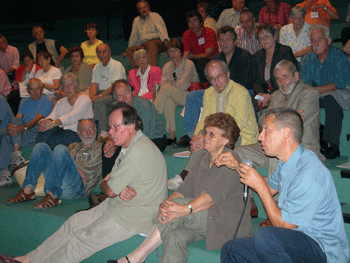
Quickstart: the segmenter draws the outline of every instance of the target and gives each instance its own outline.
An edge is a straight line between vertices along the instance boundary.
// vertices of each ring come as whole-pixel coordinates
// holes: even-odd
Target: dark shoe
[[[269,219],[266,219],[266,220],[261,223],[260,222],[260,227],[271,226],[272,226],[272,225]]]
[[[176,143],[177,139],[176,137],[173,139],[168,138],[167,141],[167,145],[171,145]]]
[[[107,197],[105,194],[98,194],[100,195],[91,194],[88,199],[90,207],[91,208],[96,206],[103,202]]]
[[[329,148],[323,153],[326,159],[335,159],[339,157],[340,157],[340,151],[338,150],[336,150],[330,147],[331,148]]]
[[[191,138],[187,135],[186,135],[182,137],[181,137],[179,141],[176,144],[176,146],[181,147],[189,147],[190,145]]]
[[[250,211],[251,218],[257,218],[258,216],[258,209],[256,206],[254,209],[253,207]]]
[[[106,262],[108,263],[118,263],[118,260],[110,260],[108,261]],[[126,259],[128,263],[130,263],[130,262],[127,256],[125,256]],[[143,263],[145,263],[144,261]]]

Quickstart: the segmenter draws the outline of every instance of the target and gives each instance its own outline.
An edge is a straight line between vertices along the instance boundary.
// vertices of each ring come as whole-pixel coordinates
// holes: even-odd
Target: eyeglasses
[[[204,136],[207,136],[212,139],[217,137],[220,135],[213,133],[215,132],[204,130],[203,133]]]
[[[225,74],[219,74],[215,77],[208,77],[208,79],[210,82],[214,82],[215,80],[215,82],[222,78],[224,75]]]
[[[113,125],[112,127],[108,127],[107,129],[108,131],[112,130],[116,131],[120,125],[124,124],[125,123],[121,123],[117,125]]]
[[[176,82],[177,78],[176,73],[174,71],[173,76],[173,77]]]

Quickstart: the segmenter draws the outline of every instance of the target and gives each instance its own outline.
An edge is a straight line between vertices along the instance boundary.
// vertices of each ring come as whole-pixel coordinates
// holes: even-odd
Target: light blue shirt
[[[349,261],[349,246],[339,201],[333,179],[329,171],[312,151],[304,148],[301,143],[286,163],[280,161],[278,166],[274,173],[269,176],[267,180],[269,186],[276,190],[278,190],[280,194],[278,202],[282,215],[282,220],[298,226],[296,230],[304,233],[316,241],[326,255],[328,263],[344,263]]]

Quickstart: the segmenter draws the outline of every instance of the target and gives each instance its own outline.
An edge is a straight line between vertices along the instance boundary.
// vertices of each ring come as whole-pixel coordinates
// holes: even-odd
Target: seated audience
[[[320,94],[320,107],[325,108],[325,122],[322,141],[321,142],[321,151],[327,159],[333,159],[340,156],[339,147],[343,116],[343,109],[348,110],[350,105],[349,92],[345,89],[350,83],[350,62],[347,56],[343,51],[336,48],[331,45],[330,31],[328,27],[321,25],[316,25],[310,28],[310,38],[312,50],[302,61],[301,66],[300,79],[306,83],[316,88]]]
[[[32,29],[32,34],[35,40],[34,42],[28,45],[28,49],[33,55],[35,62],[38,62],[38,57],[37,57],[40,51],[45,51],[50,53],[52,58],[51,65],[52,65],[58,68],[68,52],[68,50],[63,46],[56,41],[51,39],[46,39],[45,37],[45,33],[42,27],[40,26],[34,26]]]
[[[126,80],[121,79],[113,83],[113,92],[117,103],[123,102],[134,108],[140,117],[142,121],[143,125],[143,134],[149,138],[159,149],[160,151],[164,151],[167,145],[166,131],[154,106],[148,99],[133,95],[132,88],[128,84]],[[103,145],[102,168],[102,177],[107,176],[111,171],[120,152],[122,148],[119,146],[114,146],[113,142],[110,137],[109,140]]]
[[[217,156],[232,149],[239,136],[239,129],[233,117],[224,113],[216,113],[206,117],[204,127],[204,149],[196,158],[195,165],[182,185],[163,202],[159,206],[158,216],[154,221],[154,225],[144,242],[133,252],[118,261],[108,261],[121,263],[136,262],[143,262],[152,251],[162,244],[162,251],[161,262],[187,262],[189,244],[205,239],[207,250],[219,249],[227,240],[231,239],[239,223],[240,217],[244,208],[243,195],[243,185],[240,183],[238,173],[231,170],[226,167],[217,167],[214,162]],[[248,207],[245,211],[237,233],[237,238],[251,236],[251,221]]]
[[[49,52],[45,51],[40,51],[37,55],[37,59],[39,64],[42,69],[37,73],[39,75],[38,79],[40,79],[44,86],[44,94],[48,96],[49,98],[54,99],[54,103],[56,103],[54,92],[55,92],[59,89],[60,85],[60,79],[62,75],[61,70],[54,66],[50,65],[51,60],[51,56]]]
[[[50,115],[38,122],[38,130],[39,132],[36,139],[36,143],[43,142],[49,145],[52,151],[58,144],[61,144],[67,146],[74,142],[80,142],[80,139],[77,133],[77,125],[79,120],[85,118],[93,118],[92,104],[88,96],[79,93],[79,85],[77,77],[72,73],[65,73],[61,79],[63,90],[66,96],[58,101]]]
[[[85,28],[84,31],[88,39],[87,41],[82,42],[81,47],[83,51],[84,55],[83,62],[84,63],[92,67],[92,68],[99,63],[100,63],[100,61],[97,55],[96,50],[97,46],[98,46],[103,43],[102,41],[97,38],[99,31],[98,26],[94,23],[88,23]]]
[[[120,62],[115,60],[111,58],[111,51],[109,46],[105,43],[99,45],[96,49],[97,55],[100,61],[100,63],[95,66],[93,72],[92,84],[90,88],[89,95],[93,104],[94,114],[94,119],[99,121],[99,126],[100,134],[98,139],[106,138],[108,137],[107,128],[107,107],[111,105],[114,101],[114,98],[112,96],[112,89],[111,84],[117,80],[126,78],[125,70],[123,66]]]
[[[154,93],[154,85],[161,83],[162,71],[159,67],[155,66],[151,66],[149,63],[149,55],[146,49],[140,49],[134,53],[134,59],[138,66],[138,68],[133,69],[129,71],[129,83],[134,89],[134,95],[146,98],[152,101]]]
[[[263,129],[259,136],[262,148],[266,155],[278,158],[279,162],[278,168],[267,179],[253,168],[245,164],[240,164],[237,168],[227,156],[217,158],[216,165],[220,167],[223,165],[240,171],[240,181],[256,191],[262,201],[265,210],[273,226],[267,227],[261,227],[254,233],[253,237],[228,241],[221,249],[221,262],[227,263],[236,262],[291,262],[346,263],[349,259],[349,245],[340,204],[332,176],[330,172],[313,152],[305,148],[302,142],[303,130],[303,121],[298,112],[292,109],[276,108],[265,113]],[[273,195],[281,193],[277,205],[273,199]]]
[[[320,24],[324,25],[328,27],[330,26],[330,20],[338,20],[339,18],[339,14],[337,10],[330,4],[329,0],[305,0],[305,1],[296,5],[296,6],[303,7],[306,11],[306,15],[305,20],[308,24],[313,25]]]
[[[137,67],[137,65],[133,58],[133,55],[135,51],[142,48],[147,50],[149,54],[150,58],[150,66],[157,66],[157,61],[158,53],[165,51],[165,46],[169,39],[169,38],[166,26],[161,16],[157,13],[150,11],[150,7],[148,2],[144,0],[139,0],[136,5],[137,9],[141,16],[137,16],[133,21],[131,34],[129,40],[128,47],[126,51],[123,55],[127,55],[130,61],[133,68]]]
[[[84,60],[84,53],[81,47],[77,46],[75,46],[70,49],[68,54],[71,60],[72,64],[72,65],[65,69],[64,73],[72,72],[77,78],[79,82],[79,92],[89,96],[89,90],[92,83],[91,84],[92,78],[92,68],[87,65],[87,64],[83,62]]]
[[[222,26],[226,26],[226,25],[230,26],[234,28],[240,24],[239,18],[240,14],[244,8],[245,4],[245,0],[232,0],[232,6],[234,7],[227,9],[223,10],[216,24],[217,28],[221,28]]]
[[[187,94],[192,82],[198,82],[198,77],[194,63],[190,60],[184,57],[184,47],[181,41],[177,39],[172,39],[167,44],[167,53],[171,60],[171,61],[165,64],[162,71],[161,88],[154,102],[155,107],[159,114],[164,114],[166,125],[166,130],[169,134],[168,141],[169,145],[176,142],[176,138],[175,133],[176,129],[175,122],[175,110],[176,106],[185,106]]]
[[[8,76],[11,81],[15,80],[14,79],[16,70],[19,66],[19,53],[17,48],[8,44],[7,38],[3,35],[0,34],[0,70],[3,70]]]
[[[166,182],[166,164],[163,156],[156,146],[142,133],[142,122],[134,109],[124,103],[120,103],[112,111],[109,118],[110,134],[115,145],[123,148],[123,154],[119,155],[112,172],[101,181],[100,186],[101,190],[109,196],[103,203],[92,209],[74,214],[51,236],[34,250],[23,256],[14,258],[20,262],[52,262],[57,261],[68,263],[81,262],[101,250],[138,234],[148,232],[152,226],[152,220],[157,215],[159,204],[165,200],[167,195]]]
[[[0,154],[0,167],[2,170],[2,176],[10,179],[6,181],[13,181],[10,177],[9,167],[12,169],[22,164],[25,160],[22,155],[21,147],[31,146],[35,144],[36,139],[38,132],[38,123],[41,119],[47,117],[52,112],[53,106],[52,100],[43,94],[43,83],[38,79],[33,78],[28,81],[27,91],[30,95],[30,97],[22,103],[16,116],[10,120],[6,127],[6,135],[2,139]]]
[[[215,33],[217,32],[217,28],[215,19],[209,16],[210,8],[209,3],[207,2],[202,2],[202,1],[197,4],[197,10],[202,16],[204,23],[203,21],[203,26],[209,28],[211,28]]]
[[[261,101],[258,101],[258,104],[265,108],[268,105],[271,95],[278,87],[276,80],[273,74],[273,71],[277,63],[282,60],[287,60],[291,61],[294,65],[298,67],[298,63],[293,54],[292,49],[288,46],[283,45],[279,44],[276,40],[277,34],[275,29],[271,25],[264,24],[257,26],[256,34],[262,47],[263,48],[255,53],[256,65],[256,81],[254,89],[256,93],[265,98]]]
[[[290,18],[291,24],[286,25],[281,28],[280,35],[280,44],[291,47],[293,51],[294,57],[300,62],[303,56],[307,55],[311,50],[311,45],[309,36],[308,36],[311,25],[305,22],[305,9],[301,7],[295,7],[291,9]]]
[[[291,7],[288,3],[280,2],[276,0],[264,0],[266,6],[261,9],[259,13],[259,18],[258,23],[261,24],[267,24],[273,26],[275,30],[279,31],[280,30],[282,26],[287,25],[289,22],[289,16],[291,8]]]
[[[222,51],[213,57],[213,60],[223,60],[228,66],[230,74],[230,79],[246,88],[253,94],[254,78],[254,60],[252,55],[247,51],[236,46],[237,37],[234,29],[230,26],[226,26],[219,28],[218,33],[219,44]],[[203,103],[203,98],[205,90],[197,90],[189,93],[186,99],[186,108],[184,118],[184,124],[183,129],[188,133],[178,141],[177,146],[184,147],[188,147],[191,139],[193,136],[200,114]]]
[[[217,38],[214,30],[209,28],[203,27],[203,19],[200,13],[193,10],[186,13],[186,19],[189,29],[184,32],[182,40],[184,48],[184,58],[192,60],[195,65],[201,83],[207,82],[204,75],[204,71],[205,65],[209,62],[211,58],[219,52],[218,47]]]
[[[33,206],[34,209],[41,210],[49,209],[62,204],[61,198],[68,199],[73,199],[82,198],[88,195],[94,188],[97,184],[101,173],[102,160],[101,155],[101,143],[96,141],[96,136],[97,130],[94,121],[90,119],[83,119],[78,122],[77,132],[82,142],[76,142],[71,144],[67,147],[62,145],[57,145],[52,151],[46,143],[38,143],[34,148],[30,158],[22,188],[15,197],[8,199],[7,204],[13,204],[36,199],[35,190],[37,183],[39,177],[42,173],[45,179],[44,191],[46,195],[44,199]]]
[[[240,22],[241,26],[236,27],[237,41],[237,47],[248,50],[252,55],[261,48],[260,44],[255,34],[257,23],[255,23],[255,18],[252,12],[248,10],[243,10],[240,15]]]
[[[42,69],[39,65],[34,62],[34,58],[32,54],[29,50],[27,50],[22,53],[21,58],[23,65],[19,66],[17,70],[16,69],[15,80],[14,86],[19,86],[19,84],[15,82],[19,82],[26,86],[27,85],[27,81],[32,78],[39,78],[42,73],[43,75],[43,71],[39,72]]]

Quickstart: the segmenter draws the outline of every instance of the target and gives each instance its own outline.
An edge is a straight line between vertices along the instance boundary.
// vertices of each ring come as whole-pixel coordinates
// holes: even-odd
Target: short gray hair
[[[212,60],[206,64],[204,72],[206,77],[208,78],[208,76],[207,69],[211,66],[216,63],[219,63],[222,71],[224,74],[228,74],[226,73],[229,72],[229,69],[225,61],[221,60]]]
[[[325,35],[326,38],[329,38],[330,36],[330,30],[329,28],[325,26],[320,24],[315,24],[317,25],[313,25],[309,30],[309,37],[311,37],[311,34],[314,30],[318,29],[323,31]]]
[[[112,92],[114,95],[114,90],[116,85],[122,83],[126,85],[130,90],[131,91],[133,92],[134,90],[134,88],[130,85],[126,79],[120,79],[112,83]]]
[[[294,109],[281,107],[282,108],[277,108],[269,110],[264,113],[264,119],[269,116],[272,115],[275,117],[274,121],[273,121],[277,130],[279,130],[283,128],[288,128],[291,130],[292,136],[295,142],[300,143],[301,143],[303,135],[303,121],[299,113]]]
[[[305,19],[306,14],[306,10],[302,7],[296,6],[292,8],[290,12],[290,17],[293,17],[295,15],[302,14],[302,15]]]
[[[293,76],[296,71],[297,73],[297,68],[291,61],[287,60],[283,60],[279,62],[278,62],[274,69],[274,75],[276,71],[276,70],[282,67],[283,67],[287,66],[289,70],[289,71]]]
[[[32,78],[28,80],[27,83],[27,89],[29,90],[30,87],[35,84],[39,86],[40,88],[44,89],[44,85],[40,79],[34,78]]]
[[[149,54],[147,50],[143,49],[140,49],[136,51],[133,56],[133,58],[136,62],[142,55],[146,55],[148,58],[149,60]]]
[[[62,90],[64,86],[68,81],[71,81],[75,87],[77,92],[79,92],[79,81],[75,74],[71,73],[73,72],[67,72],[69,73],[64,73],[61,78],[60,80],[61,88]]]

